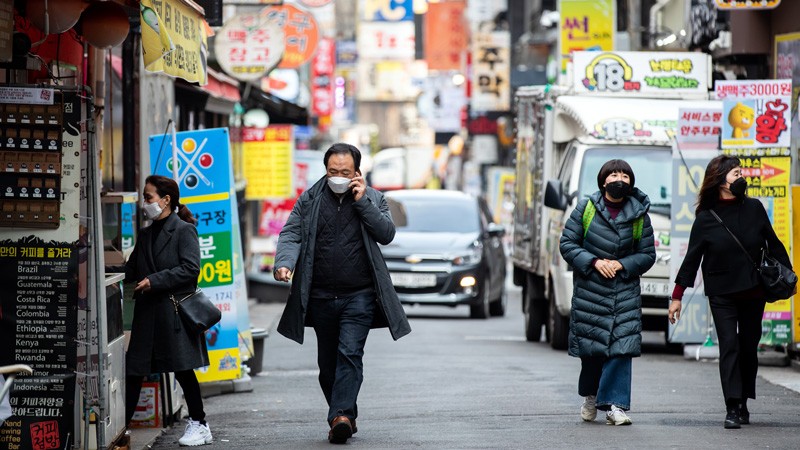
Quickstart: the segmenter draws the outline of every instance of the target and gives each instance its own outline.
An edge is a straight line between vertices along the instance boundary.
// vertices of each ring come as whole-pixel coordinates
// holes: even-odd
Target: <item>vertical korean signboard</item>
[[[577,51],[614,51],[614,40],[616,21],[615,0],[559,0],[560,22],[559,43],[560,55],[560,68],[562,74],[566,74],[567,65],[571,60],[571,53]]]
[[[792,121],[790,126],[791,132],[791,151],[796,155],[800,146],[800,117],[797,113],[798,109],[798,96],[800,96],[800,33],[775,35],[775,49],[773,57],[775,78],[780,79],[792,79]],[[793,303],[793,340],[796,350],[800,348],[800,296],[795,296]],[[798,208],[800,186],[794,185],[792,189],[792,199],[793,205],[792,210],[794,215],[793,220],[800,217],[800,208]],[[795,246],[794,253],[800,256],[800,250]],[[796,257],[793,261],[800,260]],[[794,230],[796,235],[798,230]]]
[[[792,83],[790,79],[776,80],[746,80],[718,82],[715,86],[716,97],[723,101],[722,134],[722,145],[724,153],[740,158],[744,176],[748,183],[747,195],[762,201],[778,237],[784,244],[791,256],[792,235],[790,201],[790,185],[791,162],[790,141],[791,101]],[[792,322],[791,299],[767,304],[762,323],[762,343],[768,345],[791,344]]]
[[[172,178],[172,165],[177,163],[178,175],[177,181],[181,192],[181,202],[189,207],[196,218],[201,258],[201,269],[198,285],[222,312],[222,320],[205,333],[210,362],[210,367],[198,370],[198,379],[202,382],[236,379],[240,377],[241,371],[237,318],[237,295],[247,295],[235,288],[236,268],[242,266],[241,251],[236,252],[238,231],[238,213],[235,195],[232,195],[232,169],[228,129],[208,129],[177,133],[177,162],[170,158],[158,157],[164,135],[151,136],[150,141],[150,161],[159,164],[151,168],[152,173]]]
[[[471,87],[471,107],[474,112],[497,111],[506,111],[510,109],[510,33],[506,31],[495,31],[491,32],[478,32],[473,35],[472,72]]]
[[[330,126],[334,105],[333,81],[335,65],[335,41],[330,38],[324,38],[319,41],[317,52],[312,61],[311,68],[312,72],[311,87],[312,112],[318,117],[320,130],[325,130]]]
[[[46,450],[63,448],[74,445],[75,409],[77,373],[86,374],[90,369],[79,363],[77,342],[97,337],[85,321],[88,299],[87,270],[88,240],[85,213],[86,187],[81,178],[86,122],[81,99],[73,92],[62,92],[51,89],[0,87],[0,118],[6,137],[0,145],[0,156],[4,160],[2,212],[0,220],[0,286],[0,365],[27,364],[33,368],[35,374],[18,378],[8,396],[13,415],[0,425],[0,448]],[[54,199],[47,196],[47,190],[55,192]]]

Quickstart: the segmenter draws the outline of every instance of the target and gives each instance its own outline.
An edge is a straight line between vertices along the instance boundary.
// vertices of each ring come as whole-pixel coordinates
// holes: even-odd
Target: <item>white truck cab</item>
[[[675,92],[656,94],[615,92],[604,95],[571,87],[539,86],[522,88],[517,93],[517,143],[516,186],[512,256],[515,284],[523,287],[523,307],[526,337],[530,341],[540,341],[544,325],[546,338],[554,349],[567,348],[569,317],[573,287],[572,270],[560,256],[559,241],[566,221],[579,200],[597,191],[597,175],[602,164],[611,159],[623,159],[631,165],[635,175],[635,185],[649,196],[651,204],[649,214],[654,231],[657,256],[656,264],[641,278],[643,326],[646,330],[666,331],[670,288],[670,212],[672,193],[672,141],[680,108],[709,106],[706,75],[698,73],[690,78],[700,82],[700,88],[675,98]],[[626,84],[633,87],[646,81],[636,82],[637,60],[651,60],[693,58],[690,63],[697,69],[707,62],[703,54],[652,54],[631,52],[607,53],[592,52],[590,56],[575,54],[576,68],[585,60],[602,67],[603,55],[609,55],[606,59],[616,66],[621,61],[628,65]],[[587,86],[585,77],[579,85]]]

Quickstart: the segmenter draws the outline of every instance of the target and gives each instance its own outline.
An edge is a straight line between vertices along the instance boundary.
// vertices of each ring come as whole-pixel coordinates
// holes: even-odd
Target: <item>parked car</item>
[[[460,192],[440,190],[398,190],[385,193],[397,232],[393,242],[381,248],[401,303],[454,306],[465,304],[469,305],[471,318],[484,318],[504,315],[506,307],[505,283],[506,271],[506,257],[502,240],[505,230],[503,226],[492,222],[492,215],[485,201]]]

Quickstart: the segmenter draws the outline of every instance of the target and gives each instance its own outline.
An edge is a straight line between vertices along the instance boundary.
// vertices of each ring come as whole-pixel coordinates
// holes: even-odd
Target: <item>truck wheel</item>
[[[526,303],[524,310],[525,326],[525,332],[526,340],[530,342],[540,342],[542,328],[545,324],[547,319],[547,304],[544,302],[533,297],[534,288],[529,285],[525,291],[525,296],[524,300]]]
[[[481,292],[479,297],[480,299],[479,303],[470,305],[470,318],[477,319],[485,319],[489,317],[490,309],[490,298],[489,300],[490,292],[488,282],[484,281]]]
[[[548,322],[551,347],[556,350],[565,350],[568,348],[569,318],[561,316],[558,311],[555,304],[555,294],[551,284],[551,288],[548,295],[549,303],[549,318]]]

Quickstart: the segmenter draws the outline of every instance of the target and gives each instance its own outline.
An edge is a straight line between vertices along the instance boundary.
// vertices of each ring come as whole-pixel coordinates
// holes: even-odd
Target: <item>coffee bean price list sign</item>
[[[13,386],[9,399],[13,414],[0,428],[0,448],[44,450],[71,447],[73,443],[74,405],[76,378],[77,344],[78,252],[75,244],[47,242],[31,236],[20,240],[0,242],[0,288],[2,303],[0,314],[0,342],[7,343],[0,347],[0,364],[25,363],[34,369],[33,376],[20,376]]]

